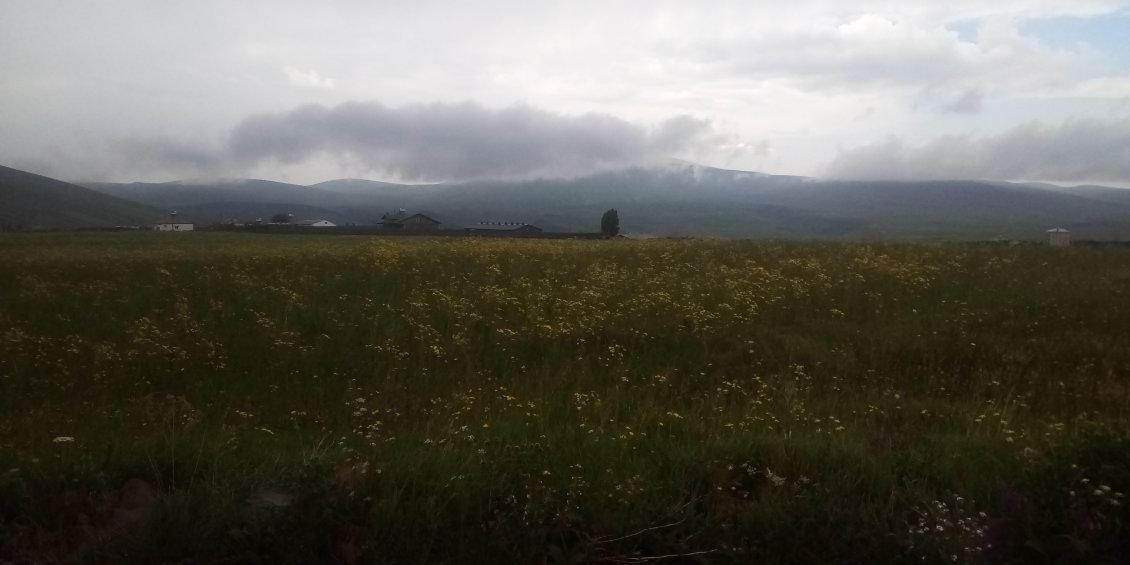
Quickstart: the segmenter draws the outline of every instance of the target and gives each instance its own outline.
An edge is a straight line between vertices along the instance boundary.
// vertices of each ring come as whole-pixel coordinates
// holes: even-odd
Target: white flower
[[[60,436],[56,437],[52,440],[54,443],[65,443],[74,442],[76,438],[69,436]]]
[[[766,471],[766,475],[769,481],[775,486],[782,486],[786,481],[785,477],[774,474],[771,470],[767,468]]]

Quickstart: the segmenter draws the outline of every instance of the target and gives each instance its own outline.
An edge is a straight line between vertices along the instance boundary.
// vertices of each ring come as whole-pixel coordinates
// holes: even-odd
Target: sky
[[[1130,186],[1130,0],[683,0],[473,0],[197,0],[173,3],[144,0],[1,0],[0,5],[0,164],[68,180],[141,181],[244,177],[306,183],[346,177],[411,182],[567,176],[626,166],[657,164],[676,158],[718,167],[827,178],[870,179],[973,178]]]

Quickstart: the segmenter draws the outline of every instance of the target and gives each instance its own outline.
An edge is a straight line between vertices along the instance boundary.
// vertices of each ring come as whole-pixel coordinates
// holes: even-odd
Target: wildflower
[[[774,474],[770,469],[766,469],[766,476],[769,481],[775,486],[782,486],[786,481],[785,477]]]
[[[52,440],[54,443],[70,443],[75,441],[75,438],[70,436],[60,436],[56,437]]]

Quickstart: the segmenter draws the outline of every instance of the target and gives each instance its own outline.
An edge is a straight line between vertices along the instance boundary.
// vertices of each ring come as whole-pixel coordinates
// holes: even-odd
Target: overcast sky
[[[342,177],[428,181],[577,174],[604,168],[681,158],[709,165],[774,173],[849,178],[984,178],[1130,185],[1130,0],[685,0],[455,1],[427,0],[193,0],[185,3],[138,0],[1,0],[0,5],[0,163],[70,180],[162,181],[185,178],[245,176],[308,183]]]

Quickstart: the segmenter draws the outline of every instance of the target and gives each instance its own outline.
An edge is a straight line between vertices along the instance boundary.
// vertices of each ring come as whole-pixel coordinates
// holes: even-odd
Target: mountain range
[[[291,213],[295,219],[327,219],[338,224],[374,225],[384,213],[401,209],[424,213],[441,221],[443,229],[456,229],[483,221],[529,222],[551,232],[598,232],[601,214],[610,207],[618,210],[624,232],[659,235],[752,238],[850,239],[871,238],[912,239],[1037,239],[1050,227],[1068,227],[1081,239],[1130,239],[1130,190],[1099,186],[1061,187],[1053,185],[966,180],[934,181],[836,181],[714,168],[675,161],[664,166],[630,168],[570,178],[412,185],[357,179],[338,179],[307,186],[251,179],[191,180],[162,183],[81,183],[83,188],[23,172],[20,181],[12,168],[0,175],[0,198],[13,191],[21,199],[49,184],[58,194],[28,213],[10,206],[0,222],[33,226],[48,223],[46,212],[57,207],[60,217],[57,227],[72,227],[110,217],[83,219],[74,209],[120,213],[112,223],[154,223],[170,210],[177,210],[180,218],[203,224],[263,220],[280,213]],[[35,222],[9,218],[23,213],[39,218]],[[95,206],[95,197],[109,198]],[[83,204],[68,207],[72,200]]]

